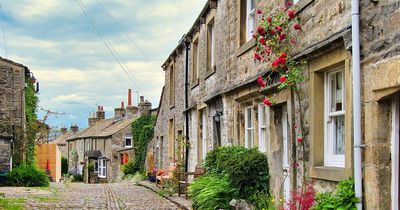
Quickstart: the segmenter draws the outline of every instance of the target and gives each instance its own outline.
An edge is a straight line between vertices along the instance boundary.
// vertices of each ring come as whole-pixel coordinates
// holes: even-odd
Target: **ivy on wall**
[[[132,134],[134,149],[135,154],[134,159],[129,161],[128,164],[124,165],[123,170],[122,168],[124,174],[133,174],[139,171],[142,172],[144,171],[144,167],[147,150],[148,143],[150,142],[153,137],[154,129],[154,124],[156,119],[155,116],[141,116],[132,123]]]
[[[35,142],[37,131],[38,133],[39,125],[37,118],[36,112],[37,110],[38,98],[35,92],[34,84],[30,76],[25,78],[27,84],[25,90],[25,107],[26,127],[24,132],[20,129],[15,129],[15,145],[13,159],[14,165],[18,166],[25,163],[28,164],[33,164],[35,159],[34,156]]]

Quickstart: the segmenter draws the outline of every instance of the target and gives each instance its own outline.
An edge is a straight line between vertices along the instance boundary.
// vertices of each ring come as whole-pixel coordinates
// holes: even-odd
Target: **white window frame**
[[[399,155],[400,157],[399,150],[399,144],[400,116],[400,112],[399,108],[400,108],[399,98],[400,97],[396,96],[392,104],[392,134],[391,140],[392,138],[391,147],[392,172],[391,181],[392,209],[399,209],[400,205],[398,202],[399,194],[399,184],[398,184],[400,180],[399,177]]]
[[[210,60],[210,64],[211,70],[213,70],[215,66],[215,20],[213,20],[212,19],[211,24],[208,25],[208,30],[212,30],[209,32],[211,36],[210,38],[211,46],[210,53],[211,51]]]
[[[125,147],[127,148],[131,148],[133,145],[132,139],[132,135],[130,134],[126,134],[125,139]],[[130,145],[127,145],[127,140],[130,139]]]
[[[107,176],[107,159],[98,159],[98,164],[99,162],[98,168],[99,166],[98,171],[99,171],[98,173],[98,177],[101,178],[106,178]],[[104,172],[103,170],[104,168]]]
[[[267,119],[268,107],[263,103],[259,103],[258,110],[258,116],[259,124],[258,122],[259,130],[259,149],[260,151],[265,153],[267,150],[266,140],[267,136]]]
[[[202,144],[202,155],[203,161],[206,157],[207,151],[207,137],[206,139],[207,131],[206,114],[206,109],[203,109],[201,113],[202,127],[202,140],[201,138]]]
[[[295,4],[299,2],[301,0],[293,0],[293,4]]]
[[[245,108],[245,147],[248,148],[253,148],[254,146],[254,114],[253,107],[251,106]],[[248,124],[249,119],[247,118],[251,117],[251,125]],[[250,138],[252,139],[249,139],[249,131],[251,136]],[[250,117],[248,114],[250,109]]]
[[[255,10],[256,12],[255,5],[255,0],[246,0],[246,41],[248,41],[252,39],[252,35],[255,28]]]
[[[341,155],[334,154],[334,149],[336,141],[335,136],[335,127],[334,118],[341,116],[345,119],[345,97],[346,93],[345,88],[345,72],[343,67],[338,67],[331,71],[325,73],[325,79],[324,88],[325,92],[324,103],[325,106],[324,115],[325,120],[324,121],[324,166],[339,167],[345,167],[345,154]],[[332,87],[330,80],[332,75],[337,74],[335,73],[342,72],[342,110],[338,111],[331,111],[332,97],[331,92]]]

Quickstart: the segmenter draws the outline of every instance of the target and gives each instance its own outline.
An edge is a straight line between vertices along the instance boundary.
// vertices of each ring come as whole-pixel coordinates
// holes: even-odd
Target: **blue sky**
[[[154,107],[158,105],[162,87],[164,83],[164,75],[159,68],[177,44],[183,34],[187,32],[205,4],[206,0],[82,0],[87,13],[111,44],[117,53],[128,67],[131,76],[127,75],[113,58],[101,38],[85,16],[75,0],[0,0],[4,24],[7,49],[7,57],[3,39],[0,32],[0,55],[29,67],[39,81],[41,87],[39,96],[41,108],[57,111],[66,114],[58,116],[51,116],[47,122],[51,127],[69,126],[75,122],[80,128],[87,127],[87,118],[90,112],[95,111],[97,105],[104,106],[107,117],[112,117],[114,108],[119,106],[121,101],[126,101],[127,88],[137,91],[152,103]],[[125,34],[151,59],[150,63],[130,41]],[[105,7],[115,19],[118,24],[108,15],[101,5]],[[43,118],[43,111],[39,111],[39,117]],[[134,105],[138,102],[134,93]]]

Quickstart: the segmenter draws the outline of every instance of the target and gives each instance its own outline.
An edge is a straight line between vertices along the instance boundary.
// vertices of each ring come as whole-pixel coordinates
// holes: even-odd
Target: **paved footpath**
[[[67,183],[68,184],[56,183],[52,183],[49,190],[51,193],[33,197],[30,195],[25,204],[25,209],[105,209],[148,209],[173,210],[178,209],[176,205],[147,189],[128,182],[121,182],[123,183],[99,184]],[[15,197],[12,195],[6,195],[6,197]]]

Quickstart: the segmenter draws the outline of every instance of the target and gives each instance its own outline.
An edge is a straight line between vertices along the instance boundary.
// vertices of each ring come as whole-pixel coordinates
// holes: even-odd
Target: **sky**
[[[207,0],[25,0],[0,0],[2,24],[0,28],[0,56],[9,59],[27,66],[38,80],[40,84],[38,117],[42,120],[46,109],[60,114],[50,114],[46,123],[55,129],[76,124],[81,128],[87,127],[87,119],[90,113],[95,111],[97,105],[103,106],[107,117],[113,117],[114,108],[120,106],[121,101],[127,102],[127,89],[131,88],[133,92],[133,104],[137,104],[137,91],[153,104],[153,108],[158,106],[162,88],[164,84],[164,74],[160,67],[178,43],[181,38],[190,29]],[[109,43],[109,48],[113,49],[115,58],[109,51],[105,43]],[[87,13],[86,17],[81,8]],[[87,15],[92,22],[88,20]],[[4,25],[4,34],[2,30]]]

